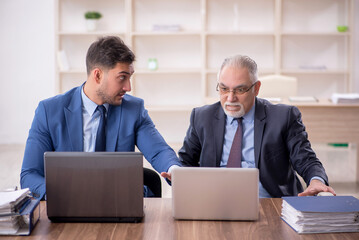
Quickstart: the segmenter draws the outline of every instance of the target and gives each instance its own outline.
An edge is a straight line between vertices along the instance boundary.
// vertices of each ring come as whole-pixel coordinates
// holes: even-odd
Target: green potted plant
[[[102,16],[102,14],[96,11],[88,11],[84,14],[85,20],[86,18],[86,23],[87,29],[88,31],[92,31],[96,30],[97,26],[98,19],[99,20]]]

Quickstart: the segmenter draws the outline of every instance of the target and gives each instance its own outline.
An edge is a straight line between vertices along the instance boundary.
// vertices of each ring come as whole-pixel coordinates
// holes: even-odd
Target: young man
[[[153,167],[164,176],[170,179],[169,168],[174,165],[181,165],[177,158],[175,153],[166,143],[155,127],[144,106],[143,100],[126,94],[131,88],[131,77],[134,72],[133,64],[135,57],[133,53],[120,38],[113,36],[101,38],[92,44],[88,50],[86,58],[87,74],[87,81],[82,85],[60,95],[41,101],[37,107],[26,145],[21,174],[21,188],[29,187],[34,196],[41,199],[45,196],[45,186],[43,156],[45,151],[84,151],[88,152],[99,151],[134,151],[136,145]]]
[[[252,59],[246,56],[238,55],[225,60],[219,72],[217,90],[219,91],[220,101],[214,104],[193,109],[190,120],[190,125],[182,147],[179,151],[179,158],[183,165],[189,166],[212,167],[231,167],[258,168],[260,177],[259,192],[260,197],[271,197],[315,195],[320,192],[330,192],[335,194],[334,190],[328,186],[327,176],[322,165],[311,148],[299,111],[296,107],[280,104],[275,105],[263,99],[257,97],[261,84],[257,76],[257,65]],[[304,192],[301,184],[295,172],[303,177],[308,186]]]

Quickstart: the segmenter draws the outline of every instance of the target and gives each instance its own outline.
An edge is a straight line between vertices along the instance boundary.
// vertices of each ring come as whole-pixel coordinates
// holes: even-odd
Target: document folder
[[[351,196],[310,196],[306,197],[283,197],[282,212],[281,218],[298,233],[317,233],[340,232],[359,232],[359,200]]]
[[[8,215],[4,215],[0,217],[0,219],[3,219],[3,222],[8,221],[11,226],[11,221],[16,222],[17,222],[16,227],[12,226],[13,227],[9,226],[8,228],[2,228],[0,231],[0,235],[30,235],[33,229],[38,221],[40,217],[40,200],[36,199],[31,199],[29,203],[27,204],[26,208],[23,209],[22,212]]]

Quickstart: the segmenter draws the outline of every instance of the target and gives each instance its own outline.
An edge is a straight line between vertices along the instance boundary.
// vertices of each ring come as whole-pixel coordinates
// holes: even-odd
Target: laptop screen
[[[143,216],[143,157],[142,153],[134,152],[45,152],[44,157],[46,186],[47,206],[47,213],[50,220],[55,221],[115,221],[139,221]]]
[[[193,167],[173,168],[172,175],[172,203],[173,217],[177,219],[192,219],[215,220],[257,220],[259,216],[259,202],[258,191],[259,171],[255,168],[215,168]]]

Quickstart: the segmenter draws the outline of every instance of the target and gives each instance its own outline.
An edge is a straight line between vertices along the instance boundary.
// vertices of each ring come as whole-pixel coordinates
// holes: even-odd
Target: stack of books
[[[291,96],[287,99],[291,102],[316,102],[319,100],[313,96]]]
[[[33,199],[29,196],[30,192],[29,189],[20,189],[22,190],[12,191],[0,192],[0,235],[29,235],[32,229],[37,222],[39,218],[40,213],[39,208],[39,200]]]
[[[341,93],[333,93],[331,97],[332,102],[337,104],[344,103],[342,104],[355,103],[359,103],[359,93],[345,93],[339,94]]]
[[[177,32],[181,31],[181,26],[177,24],[154,24],[152,27],[152,31],[159,32]]]
[[[341,232],[359,232],[359,200],[351,196],[310,196],[308,197],[283,197],[281,218],[298,233],[318,233]]]

